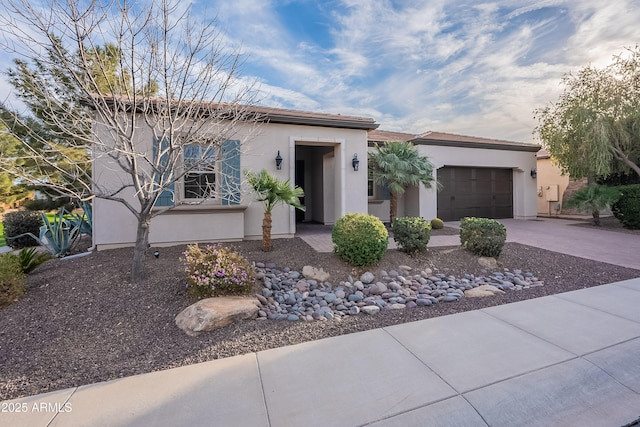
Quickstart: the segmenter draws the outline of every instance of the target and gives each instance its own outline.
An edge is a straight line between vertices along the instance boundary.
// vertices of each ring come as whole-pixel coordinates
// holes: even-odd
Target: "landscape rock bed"
[[[260,263],[256,264],[258,279],[262,285],[261,294],[256,295],[263,306],[258,313],[258,319],[301,321],[321,321],[363,314],[375,314],[382,310],[396,310],[458,301],[465,297],[465,292],[483,285],[490,285],[501,291],[517,291],[544,286],[544,282],[535,277],[533,273],[514,270],[498,271],[485,275],[464,274],[462,278],[433,272],[430,268],[414,272],[410,266],[400,266],[395,270],[381,270],[378,279],[370,272],[363,273],[357,281],[351,277],[334,285],[329,280],[321,281],[315,280],[287,267],[280,269],[273,263]]]
[[[640,271],[561,254],[512,242],[507,242],[495,268],[480,266],[478,258],[460,247],[432,248],[425,253],[412,256],[390,249],[380,263],[367,270],[379,279],[384,271],[390,272],[402,265],[413,267],[412,273],[430,269],[435,273],[463,279],[465,274],[488,276],[490,272],[520,269],[544,280],[544,285],[484,298],[462,298],[455,302],[401,310],[382,309],[375,315],[343,315],[340,321],[268,321],[246,320],[192,337],[176,326],[175,316],[197,300],[186,293],[183,254],[186,249],[184,245],[159,248],[159,259],[149,254],[147,279],[137,285],[130,282],[129,269],[133,253],[131,248],[98,251],[84,257],[66,260],[52,259],[37,268],[28,278],[28,292],[20,301],[0,309],[0,401],[165,369],[380,328],[566,292],[640,276]],[[273,252],[263,252],[259,240],[229,243],[251,262],[286,266],[298,272],[311,265],[331,275],[326,280],[339,287],[339,279],[360,278],[365,271],[344,263],[333,254],[316,252],[300,238],[274,240]]]

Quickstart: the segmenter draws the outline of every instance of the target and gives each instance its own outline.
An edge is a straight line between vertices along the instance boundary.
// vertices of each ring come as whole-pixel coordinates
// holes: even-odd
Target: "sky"
[[[389,0],[248,0],[220,1],[192,0],[196,11],[216,16],[218,28],[228,45],[240,49],[244,58],[241,73],[244,79],[258,81],[260,91],[260,104],[272,107],[370,117],[380,124],[380,129],[418,134],[429,130],[525,142],[535,142],[533,131],[537,123],[532,112],[557,100],[562,91],[561,78],[566,72],[574,72],[587,65],[602,67],[612,62],[612,57],[640,42],[640,0],[502,0],[498,1],[466,0],[393,1]],[[0,100],[10,95],[6,84],[0,81]],[[9,66],[7,55],[0,59],[0,67],[5,70]]]

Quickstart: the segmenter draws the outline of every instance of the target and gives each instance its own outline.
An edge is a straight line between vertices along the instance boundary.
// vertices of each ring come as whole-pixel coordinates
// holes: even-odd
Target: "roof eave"
[[[371,130],[375,129],[380,125],[372,120],[370,121],[365,121],[345,119],[341,119],[310,117],[302,117],[269,113],[265,113],[265,121],[270,123],[314,126],[338,128],[343,128],[363,130]]]
[[[448,146],[452,147],[469,148],[488,149],[512,151],[538,152],[542,146],[536,145],[503,143],[499,144],[488,142],[468,142],[444,140],[416,138],[410,142],[416,145]]]

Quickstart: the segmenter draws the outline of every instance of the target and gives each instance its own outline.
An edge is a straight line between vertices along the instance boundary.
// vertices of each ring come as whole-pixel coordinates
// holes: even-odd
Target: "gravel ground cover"
[[[195,301],[185,293],[184,265],[181,259],[185,246],[160,248],[160,258],[148,258],[148,278],[140,284],[132,284],[128,278],[132,249],[102,251],[74,259],[49,260],[29,276],[27,293],[23,299],[0,310],[0,400],[9,399],[252,352],[313,340],[518,301],[639,277],[640,271],[560,254],[515,243],[507,243],[499,260],[499,269],[529,271],[544,282],[544,286],[483,298],[463,298],[459,301],[398,310],[384,310],[372,316],[360,314],[327,321],[249,320],[193,338],[188,336],[175,326],[174,318],[183,309]],[[367,270],[376,275],[406,265],[419,270],[429,268],[438,273],[460,277],[465,274],[486,275],[474,256],[459,247],[433,248],[414,258],[395,250],[389,250],[379,265],[366,269],[354,269],[329,253],[320,255],[299,238],[274,241],[274,252],[262,253],[259,240],[231,244],[251,261],[269,263],[299,271],[306,265],[322,268],[331,274],[331,282],[336,284],[352,275],[355,279]],[[453,235],[451,228],[433,232]]]

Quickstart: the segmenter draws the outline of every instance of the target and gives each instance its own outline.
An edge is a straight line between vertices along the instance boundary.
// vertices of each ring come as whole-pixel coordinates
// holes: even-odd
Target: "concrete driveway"
[[[585,221],[566,220],[551,218],[531,220],[499,219],[507,227],[507,241],[520,243],[561,253],[640,270],[640,234],[632,234],[593,227],[576,226]],[[319,252],[331,252],[333,248],[330,229],[318,227],[304,230],[296,234]],[[456,246],[460,244],[459,235],[431,236],[428,247]],[[452,221],[445,224],[450,227],[459,228],[459,221]],[[389,249],[395,248],[395,242],[390,238]]]
[[[633,234],[591,227],[577,226],[581,222],[572,220],[552,219],[520,220],[512,219],[501,219],[500,222],[504,224],[507,229],[507,241],[520,243],[561,253],[640,270],[640,234]],[[460,222],[446,224],[458,227]]]

